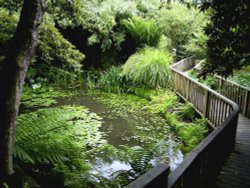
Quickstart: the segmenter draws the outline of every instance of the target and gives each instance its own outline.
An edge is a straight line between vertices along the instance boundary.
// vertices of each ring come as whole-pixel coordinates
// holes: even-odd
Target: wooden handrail
[[[219,86],[219,93],[220,93],[225,96],[231,100],[235,102],[239,105],[241,113],[245,116],[249,118],[250,118],[250,88],[242,86],[234,82],[227,79],[225,79],[219,76],[217,76],[215,77]]]
[[[160,165],[153,168],[149,171],[143,175],[138,178],[127,186],[124,187],[126,188],[150,188],[165,187],[167,188],[168,182],[168,177],[170,169],[169,165],[165,164],[160,164]]]
[[[187,76],[184,72],[195,66],[195,62],[193,58],[189,58],[180,61],[171,67],[172,73],[173,85],[176,92],[178,94],[185,100],[192,103],[197,112],[207,119],[214,129],[196,148],[189,153],[181,164],[167,177],[165,173],[156,174],[162,171],[156,167],[149,173],[153,176],[146,184],[142,183],[148,175],[145,175],[128,186],[128,187],[145,188],[161,188],[165,187],[172,188],[207,188],[211,187],[223,164],[234,147],[237,124],[238,120],[239,108],[237,104],[218,93]],[[163,170],[164,172],[168,171]]]
[[[188,155],[182,163],[169,175],[168,182],[168,188],[176,187],[197,188],[210,187],[220,170],[227,157],[234,147],[237,124],[238,118],[239,108],[237,104],[186,75],[181,71],[185,71],[193,67],[195,63],[193,58],[187,58],[175,64],[171,68],[174,87],[176,92],[184,99],[192,103],[197,111],[205,117],[214,128],[214,130],[192,151]]]

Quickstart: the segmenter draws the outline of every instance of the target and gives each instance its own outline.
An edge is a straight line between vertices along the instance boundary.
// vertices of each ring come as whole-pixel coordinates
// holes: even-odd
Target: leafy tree
[[[164,33],[171,41],[171,47],[174,48],[178,48],[183,45],[187,43],[188,40],[192,37],[193,33],[198,32],[202,26],[205,18],[204,14],[200,13],[197,9],[193,8],[188,8],[184,5],[177,3],[173,3],[166,8],[161,10],[158,17],[159,17],[159,21],[163,28],[164,32]]]
[[[26,81],[37,81],[41,78],[45,79],[51,83],[56,83],[57,85],[64,86],[71,84],[76,84],[77,79],[75,78],[82,73],[82,62],[86,56],[79,51],[69,42],[65,39],[55,26],[53,20],[50,15],[46,14],[45,19],[43,23],[39,32],[39,36],[38,47],[36,54],[36,56],[33,60],[26,76]],[[18,12],[12,12],[4,8],[0,9],[0,20],[1,24],[0,33],[0,62],[2,62],[10,45],[11,38],[13,37],[18,20]]]
[[[214,0],[210,5],[211,8],[210,13],[210,17],[211,21],[206,27],[205,31],[208,36],[207,46],[208,48],[208,61],[204,64],[202,74],[200,75],[214,74],[214,73],[225,76],[231,75],[234,69],[238,69],[247,64],[250,64],[250,2],[247,0],[240,0],[242,1],[234,0],[228,1]],[[203,9],[208,7],[206,3],[203,7]]]
[[[19,22],[17,27],[8,52],[2,67],[0,71],[0,82],[2,89],[0,96],[0,165],[0,186],[2,187],[4,182],[8,181],[13,174],[13,162],[12,158],[13,150],[13,145],[15,137],[16,123],[16,117],[17,117],[20,100],[22,90],[26,72],[37,45],[37,40],[38,30],[43,18],[45,0],[24,0]]]

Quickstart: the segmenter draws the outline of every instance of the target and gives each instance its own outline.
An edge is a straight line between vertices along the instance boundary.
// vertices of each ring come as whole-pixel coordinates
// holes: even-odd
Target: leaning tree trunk
[[[19,110],[20,98],[25,77],[25,75],[37,45],[37,41],[38,30],[43,18],[45,0],[24,0],[20,18],[16,31],[11,44],[9,52],[6,56],[5,60],[2,67],[0,71],[0,85],[1,89],[0,94],[0,187],[2,187],[3,182],[7,182],[9,178],[13,175],[13,146],[15,137],[16,123],[16,118]]]

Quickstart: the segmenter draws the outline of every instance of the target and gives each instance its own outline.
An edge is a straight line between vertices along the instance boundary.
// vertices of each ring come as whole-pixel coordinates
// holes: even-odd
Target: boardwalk
[[[203,85],[196,80],[189,77],[185,72],[195,66],[195,60],[192,58],[188,58],[180,61],[171,66],[173,83],[174,88],[176,93],[180,95],[185,100],[192,103],[197,112],[207,119],[214,129],[194,150],[187,155],[182,163],[172,172],[168,176],[167,183],[166,178],[165,172],[168,173],[167,167],[160,168],[155,167],[154,171],[164,172],[157,175],[156,173],[143,175],[143,179],[139,183],[151,177],[150,186],[142,184],[146,186],[132,186],[137,188],[148,187],[163,188],[161,187],[178,188],[182,187],[185,188],[250,188],[250,119],[238,114],[240,110],[239,106],[234,101],[240,97],[242,102],[242,113],[250,117],[250,90],[246,88],[240,93],[245,93],[244,97],[238,94],[229,99],[217,92]],[[231,92],[235,91],[231,88],[225,88],[226,92]],[[234,84],[233,88],[238,88],[240,87]],[[136,181],[136,179],[134,185],[139,185]]]
[[[235,148],[234,150],[229,157],[224,166],[220,174],[217,179],[215,186],[212,188],[250,188],[250,120],[245,117],[241,115],[240,114],[239,118],[236,139]]]

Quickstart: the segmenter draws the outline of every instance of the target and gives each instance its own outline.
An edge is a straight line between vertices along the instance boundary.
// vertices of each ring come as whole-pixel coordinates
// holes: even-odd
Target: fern
[[[136,42],[141,45],[142,44],[146,44],[150,46],[155,46],[157,45],[159,40],[162,33],[162,32],[161,28],[157,25],[156,21],[153,19],[147,21],[145,20],[141,17],[136,16],[134,17],[123,20],[123,24],[129,33]]]
[[[133,169],[136,173],[142,174],[144,173],[152,167],[152,164],[151,166],[150,161],[153,157],[153,153],[151,149],[147,149],[137,146],[130,148],[131,152],[130,150],[131,154],[132,152],[130,164]]]
[[[65,156],[68,148],[65,148],[65,146],[71,147],[73,141],[72,142],[70,138],[72,137],[85,146],[87,141],[82,140],[83,135],[88,134],[92,138],[95,130],[89,130],[89,126],[94,125],[98,128],[100,125],[98,118],[95,114],[87,112],[89,111],[82,107],[71,107],[67,106],[69,107],[64,107],[52,109],[40,110],[39,111],[21,115],[18,118],[17,134],[14,153],[14,157],[19,157],[23,160],[29,161],[33,163],[37,161],[40,162],[45,161],[49,161],[53,163],[57,162],[61,162],[67,159]],[[78,131],[82,131],[79,135]],[[87,133],[88,130],[91,133]]]
[[[89,112],[86,108],[79,106],[66,106],[62,107],[40,110],[33,112],[20,115],[17,120],[16,140],[14,148],[14,158],[17,164],[27,164],[28,166],[36,169],[39,168],[38,164],[51,164],[54,168],[54,172],[61,172],[64,174],[65,184],[70,185],[73,187],[79,187],[74,184],[77,183],[84,185],[84,175],[89,168],[83,161],[85,157],[85,151],[87,151],[87,144],[91,143],[93,147],[96,147],[103,143],[102,136],[99,132],[99,128],[101,124],[100,119],[96,114]]]

